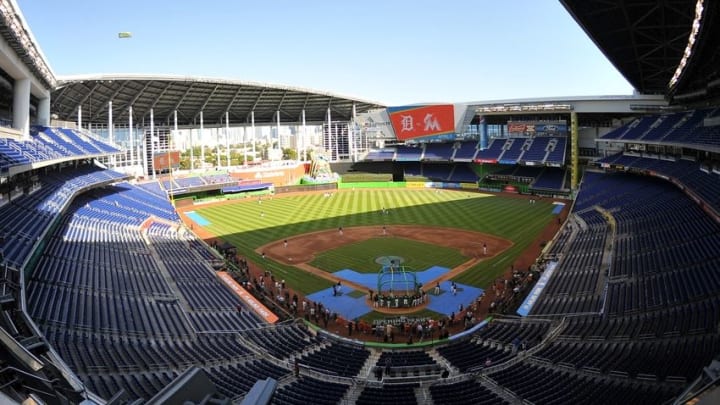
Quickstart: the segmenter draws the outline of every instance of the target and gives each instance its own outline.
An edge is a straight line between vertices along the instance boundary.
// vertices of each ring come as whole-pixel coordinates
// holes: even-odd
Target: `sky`
[[[603,55],[557,0],[370,0],[354,1],[332,0],[180,0],[168,1],[140,0],[15,0],[55,75],[110,73],[169,74],[231,79],[301,87],[391,105],[442,102],[447,103],[541,97],[632,94],[632,87]],[[132,38],[118,39],[118,32],[132,32]]]

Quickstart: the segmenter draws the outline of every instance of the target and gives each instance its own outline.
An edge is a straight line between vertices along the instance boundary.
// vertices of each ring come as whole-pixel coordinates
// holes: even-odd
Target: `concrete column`
[[[77,121],[77,125],[79,129],[82,129],[82,105],[78,105]]]
[[[142,140],[139,144],[139,152],[141,153],[141,157],[138,159],[140,164],[142,165],[142,172],[149,177],[150,173],[147,169],[148,167],[148,158],[147,160],[148,151],[147,140],[143,138],[145,133],[145,125],[143,119],[142,128],[142,135],[138,136]]]
[[[335,161],[339,161],[339,134],[341,130],[339,124],[335,124],[335,129],[336,137],[334,145],[335,147]]]
[[[276,125],[278,148],[282,149],[282,146],[280,140],[280,127],[281,123],[280,116],[280,112],[278,109],[276,112]]]
[[[50,126],[50,96],[39,99],[38,103],[37,122],[39,125],[46,126]]]
[[[306,148],[307,136],[306,117],[306,113],[304,108],[302,111],[301,117],[302,121],[302,147],[301,149],[299,148],[302,153],[302,156],[299,152],[299,158],[302,162],[303,161],[305,160]]]
[[[30,113],[30,91],[31,87],[30,83],[30,79],[24,78],[26,79],[16,79],[14,83],[13,93],[13,128],[18,130],[25,136],[29,135],[30,123],[29,119]]]
[[[194,169],[194,152],[193,147],[194,149],[193,140],[193,134],[194,130],[192,128],[190,131],[190,170],[193,171]]]
[[[177,110],[173,110],[173,128],[174,136],[178,136],[178,125],[177,114]],[[169,141],[168,149],[171,150],[172,148],[172,142],[170,142],[172,139],[172,134],[171,133],[171,137]]]
[[[220,154],[220,128],[216,128],[216,167],[221,167]]]
[[[482,150],[484,150],[488,148],[489,139],[488,138],[487,123],[484,116],[483,118],[481,115],[480,120],[479,128],[480,148]]]
[[[108,138],[110,143],[113,144],[114,142],[114,137],[113,116],[112,105],[112,101],[111,99],[108,103]],[[115,165],[115,155],[110,156],[110,161],[113,166]]]
[[[327,116],[328,124],[327,122],[328,132],[328,146],[327,150],[330,151],[331,156],[327,156],[329,161],[333,161],[332,156],[332,144],[333,146],[332,137],[332,125],[331,114],[331,110],[329,107],[327,110]]]
[[[229,111],[226,111],[225,116],[226,125],[225,128],[225,135],[226,157],[226,165],[228,168],[231,166],[230,157],[230,153],[229,144],[230,146],[229,137]]]
[[[112,105],[112,101],[108,101],[108,135],[110,143],[114,143],[113,124],[113,116]]]
[[[256,141],[255,124],[254,111],[255,110],[251,111],[251,124],[252,144],[252,154],[254,160],[256,157],[256,147],[255,145]]]
[[[201,150],[200,148],[201,156],[201,167],[204,167],[205,160],[204,139],[204,122],[203,111],[200,111],[200,137],[199,135],[200,144]]]
[[[152,178],[156,180],[156,175],[154,167],[154,151],[155,153],[154,144],[154,111],[151,107],[150,112],[150,169],[152,173]]]
[[[243,151],[244,155],[243,166],[247,165],[247,160],[248,156],[247,151],[247,145],[248,133],[249,131],[247,126],[243,126],[243,132],[242,139]]]
[[[356,161],[355,132],[356,124],[355,126],[356,120],[356,105],[353,101],[352,108],[352,119],[348,129],[348,151],[349,157],[353,163]]]
[[[578,121],[577,114],[574,110],[571,113],[571,182],[571,190],[576,191],[579,180],[578,147]]]
[[[128,131],[129,143],[130,161],[130,165],[133,166],[134,165],[133,154],[133,110],[132,106],[129,106],[128,111]]]

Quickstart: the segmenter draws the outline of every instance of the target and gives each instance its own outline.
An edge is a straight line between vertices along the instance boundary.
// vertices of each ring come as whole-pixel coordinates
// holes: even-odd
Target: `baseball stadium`
[[[11,404],[524,404],[712,404],[720,402],[720,2],[704,0],[559,0],[563,7],[636,92],[629,96],[568,96],[395,106],[306,88],[210,77],[139,74],[55,75],[15,0],[0,0],[0,402]]]

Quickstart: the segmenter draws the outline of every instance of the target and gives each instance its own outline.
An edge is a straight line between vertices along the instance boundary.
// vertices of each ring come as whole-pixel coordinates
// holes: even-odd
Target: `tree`
[[[283,159],[290,160],[297,160],[297,152],[295,149],[289,148],[283,148]]]

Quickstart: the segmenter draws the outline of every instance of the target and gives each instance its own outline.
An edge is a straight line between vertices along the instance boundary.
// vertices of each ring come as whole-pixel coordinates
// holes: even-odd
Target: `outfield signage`
[[[406,188],[431,188],[454,189],[458,189],[462,188],[461,183],[451,182],[406,182]]]
[[[215,272],[219,278],[244,302],[257,314],[269,323],[274,324],[279,320],[278,316],[272,312],[240,285],[226,272],[222,271]]]
[[[535,124],[534,127],[535,132],[542,133],[555,134],[559,133],[562,134],[567,133],[567,125],[563,124]]]
[[[387,109],[393,129],[398,140],[406,140],[423,137],[449,135],[455,133],[454,108],[453,104],[443,105],[407,106],[399,107],[388,107]]]
[[[508,122],[507,127],[509,133],[522,133],[530,135],[539,134],[567,134],[567,125],[558,123],[556,124],[540,124],[532,123],[512,122]]]
[[[523,133],[525,132],[528,125],[524,123],[515,123],[509,122],[507,125],[508,132],[511,133]]]
[[[547,263],[545,270],[536,284],[516,312],[519,315],[524,317],[528,315],[543,291],[551,277],[558,263],[553,261]]]
[[[180,165],[180,151],[170,151],[168,152],[156,152],[153,156],[153,167],[155,171],[160,171],[172,168],[178,169]]]

